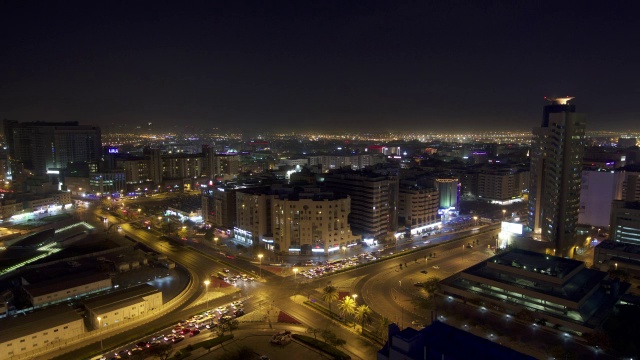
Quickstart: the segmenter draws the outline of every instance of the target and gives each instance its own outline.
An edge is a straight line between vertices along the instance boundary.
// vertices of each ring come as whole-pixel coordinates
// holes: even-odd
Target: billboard
[[[503,221],[501,224],[501,230],[502,232],[520,235],[524,234],[523,233],[523,224],[519,223],[514,223]]]

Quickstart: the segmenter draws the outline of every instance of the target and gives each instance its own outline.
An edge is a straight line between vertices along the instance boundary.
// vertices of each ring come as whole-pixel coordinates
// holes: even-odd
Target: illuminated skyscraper
[[[585,142],[585,116],[575,112],[575,105],[567,104],[571,97],[547,99],[552,103],[544,107],[542,125],[533,129],[533,138],[531,152],[531,174],[528,217],[529,227],[544,241],[548,241],[559,256],[571,256],[576,244],[576,230],[578,221],[582,166]]]

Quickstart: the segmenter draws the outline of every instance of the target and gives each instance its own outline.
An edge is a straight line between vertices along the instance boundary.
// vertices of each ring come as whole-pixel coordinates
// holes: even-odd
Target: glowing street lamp
[[[477,222],[478,218],[477,216],[473,216],[474,224],[475,225],[477,226]]]
[[[205,295],[206,294],[207,305],[206,306],[208,310],[208,286],[210,285],[210,281],[209,280],[205,280],[204,282],[206,290],[206,291]]]
[[[294,281],[297,277],[298,268],[294,268],[293,270],[294,274]]]
[[[353,298],[355,303],[357,304],[357,301],[356,300],[358,296],[357,294],[352,294],[352,298]]]
[[[615,265],[615,270],[619,269],[618,268],[618,263],[613,264]]]
[[[214,237],[215,246],[217,247],[217,243],[219,239],[217,238],[219,237]]]
[[[506,209],[504,209],[502,210],[503,216],[504,219],[506,215]]]
[[[263,255],[264,254],[258,254],[258,256],[260,263],[260,278],[262,278],[261,271],[261,266]]]

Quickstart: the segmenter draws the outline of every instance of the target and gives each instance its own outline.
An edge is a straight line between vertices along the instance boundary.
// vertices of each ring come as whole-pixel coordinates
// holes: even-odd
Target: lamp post
[[[618,267],[618,263],[613,264],[615,265],[615,269],[617,272]]]
[[[205,294],[207,302],[206,308],[208,309],[208,286],[210,285],[210,281],[209,280],[205,280],[204,282],[206,290]]]
[[[357,305],[357,299],[358,295],[357,294],[353,294],[352,297],[353,298],[356,305]]]
[[[462,261],[464,261],[464,250],[465,246],[463,244],[462,249]]]
[[[214,237],[214,242],[216,247],[217,247],[217,243],[219,239],[217,238],[219,237]]]
[[[506,209],[503,209],[502,211],[503,215],[503,220],[506,216]]]
[[[293,270],[294,274],[294,280],[298,279],[297,278],[297,276],[298,268],[294,268]]]
[[[474,226],[477,226],[477,221],[478,217],[477,216],[473,216],[474,224]]]
[[[97,317],[97,319],[99,323],[99,334],[100,334],[102,330],[101,323],[102,318],[101,317]],[[103,336],[99,335],[100,339],[101,350],[103,350],[103,344],[102,337]]]
[[[260,278],[262,278],[261,271],[261,266],[263,255],[264,254],[258,254],[258,256],[260,263]]]

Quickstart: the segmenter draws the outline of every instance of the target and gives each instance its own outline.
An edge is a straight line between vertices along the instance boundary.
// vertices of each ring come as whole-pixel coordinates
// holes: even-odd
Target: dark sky
[[[0,118],[28,121],[76,120],[113,129],[113,124],[137,125],[151,121],[156,128],[232,129],[273,130],[391,130],[414,131],[527,130],[539,124],[545,96],[573,95],[579,111],[588,113],[588,130],[640,130],[640,26],[637,20],[639,7],[632,1],[428,1],[235,1],[83,1],[0,1]]]

